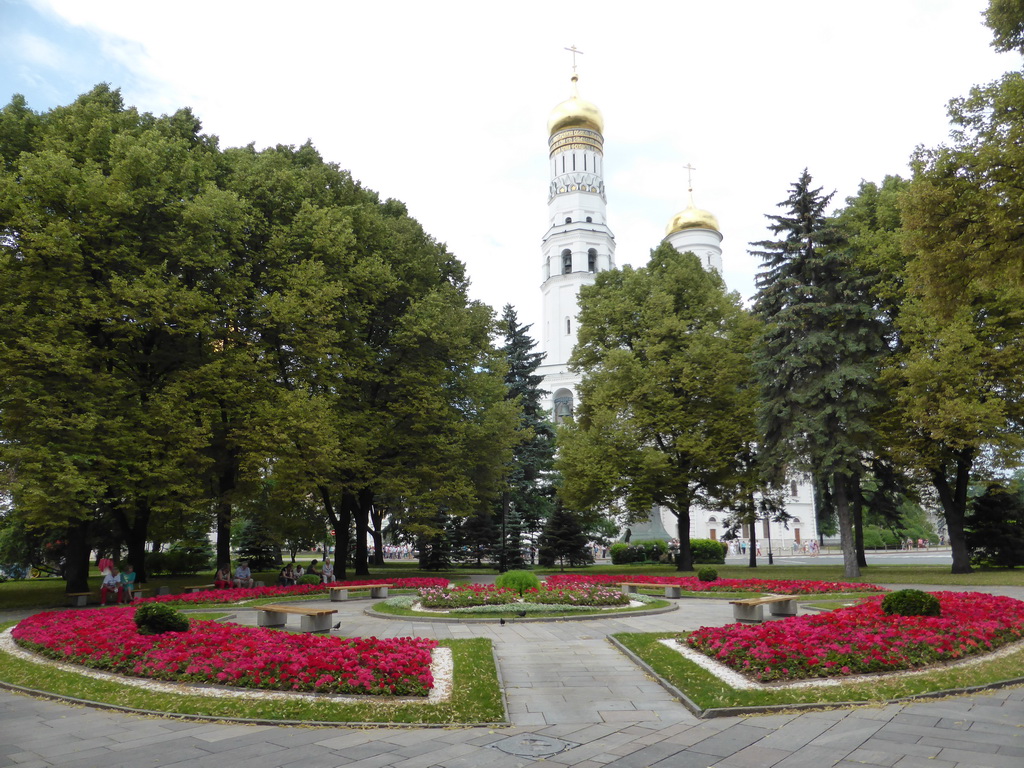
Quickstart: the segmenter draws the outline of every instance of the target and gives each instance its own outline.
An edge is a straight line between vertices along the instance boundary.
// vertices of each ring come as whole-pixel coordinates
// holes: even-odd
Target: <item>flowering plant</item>
[[[821,614],[782,619],[758,625],[729,624],[723,627],[703,627],[685,638],[686,644],[756,681],[771,681],[895,671],[917,668],[989,651],[1024,637],[1024,601],[987,594],[938,592],[942,615],[937,617],[885,615],[881,609],[881,597],[868,598],[858,605]]]
[[[326,592],[331,588],[340,588],[390,583],[395,589],[418,589],[424,587],[447,587],[448,579],[433,577],[419,577],[417,578],[381,579],[367,579],[354,581],[334,582],[326,584],[315,584],[245,588],[216,589],[184,594],[164,595],[138,599],[134,602],[164,602],[188,604],[204,604],[233,603],[261,598],[306,596]]]
[[[721,578],[705,583],[694,577],[671,577],[644,575],[625,577],[621,575],[606,575],[553,574],[546,579],[547,585],[616,584],[626,581],[654,586],[679,586],[684,590],[694,592],[750,592],[780,594],[820,594],[858,592],[882,592],[885,590],[877,585],[834,582]]]
[[[574,606],[589,606],[598,607],[622,605],[629,605],[630,597],[618,589],[596,584],[580,584],[560,586],[552,586],[545,584],[541,589],[524,592],[523,600],[528,603],[559,604]]]
[[[551,587],[544,583],[540,588],[523,591],[522,601],[531,604],[579,606],[605,606],[628,605],[630,599],[619,590],[596,584],[575,584]],[[447,589],[427,588],[419,590],[421,604],[425,607],[452,610],[478,606],[495,605],[506,605],[518,602],[520,598],[517,590],[499,588],[493,585],[470,584]]]
[[[56,659],[120,674],[173,681],[278,690],[341,694],[426,696],[433,686],[430,664],[435,641],[421,638],[345,638],[304,634],[194,620],[187,631],[154,635],[140,635],[133,620],[134,606],[119,608],[38,613],[22,621],[11,632],[17,644]]]
[[[470,584],[451,588],[443,587],[426,587],[419,590],[420,602],[423,607],[448,610],[473,606],[488,605],[502,605],[516,602],[519,596],[516,590],[499,588],[493,585]]]

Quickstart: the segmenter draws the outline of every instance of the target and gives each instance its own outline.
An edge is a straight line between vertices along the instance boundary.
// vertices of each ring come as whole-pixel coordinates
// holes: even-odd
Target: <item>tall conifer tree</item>
[[[791,468],[816,473],[828,486],[838,517],[846,577],[856,577],[860,571],[855,549],[851,497],[855,496],[863,457],[872,444],[874,433],[869,418],[876,404],[874,359],[881,348],[881,334],[870,303],[865,301],[835,231],[827,226],[826,211],[832,197],[812,187],[812,179],[806,169],[791,189],[789,197],[779,205],[785,214],[767,216],[775,239],[754,243],[751,253],[763,259],[763,269],[758,275],[754,310],[764,323],[763,338],[756,357],[762,395],[760,418],[765,450],[779,473]]]

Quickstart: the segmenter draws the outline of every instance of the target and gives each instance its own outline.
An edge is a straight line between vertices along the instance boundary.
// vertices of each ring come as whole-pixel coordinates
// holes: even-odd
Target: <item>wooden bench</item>
[[[185,593],[194,593],[217,588],[215,584],[205,584],[207,585],[187,586],[183,588]]]
[[[653,588],[664,586],[664,596],[667,598],[681,598],[682,587],[675,585],[662,585],[651,583],[638,583],[624,582],[620,584],[620,588],[623,594],[633,594],[637,593],[640,587]]]
[[[89,598],[94,595],[92,592],[78,592],[74,593],[65,593],[69,601],[69,605],[73,607],[84,607],[88,605]]]
[[[797,616],[798,608],[796,597],[791,595],[769,595],[761,597],[736,600],[729,603],[733,606],[735,620],[740,622],[755,623],[760,623],[764,621],[763,606],[768,605],[770,614],[774,616]]]
[[[348,600],[348,595],[349,591],[369,590],[371,598],[384,598],[388,597],[388,590],[394,585],[390,584],[375,584],[371,585],[359,585],[330,588],[330,598],[332,602],[338,602]]]
[[[287,614],[300,615],[300,629],[304,632],[329,632],[331,628],[332,615],[336,613],[336,609],[316,608],[311,608],[296,606],[275,605],[257,609],[257,625],[261,627],[285,627]]]

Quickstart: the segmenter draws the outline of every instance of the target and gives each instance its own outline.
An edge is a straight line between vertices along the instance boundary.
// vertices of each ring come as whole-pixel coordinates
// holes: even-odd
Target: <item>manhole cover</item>
[[[575,747],[580,744],[543,736],[536,734],[526,733],[504,739],[489,745],[511,755],[526,757],[544,757],[551,756]]]

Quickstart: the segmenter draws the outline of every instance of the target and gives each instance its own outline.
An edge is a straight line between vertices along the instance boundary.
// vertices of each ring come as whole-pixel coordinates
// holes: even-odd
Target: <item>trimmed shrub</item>
[[[668,550],[666,542],[662,540],[649,540],[645,541],[635,541],[630,543],[622,542],[615,542],[610,549],[610,554],[613,564],[623,564],[647,562],[660,562]]]
[[[147,603],[137,608],[134,615],[134,620],[140,634],[145,635],[155,635],[170,632],[183,632],[189,629],[189,620],[185,615],[165,604],[157,603]]]
[[[322,580],[321,576],[314,574],[305,574],[299,579],[298,584],[303,585],[313,585],[320,584]]]
[[[616,542],[611,545],[609,552],[612,563],[617,565],[632,562],[631,558],[633,549],[628,543],[622,542]]]
[[[725,545],[718,541],[709,539],[690,539],[690,545],[694,564],[725,564],[725,559],[726,549]]]
[[[533,572],[521,570],[512,570],[498,576],[495,583],[498,588],[512,589],[517,590],[521,598],[525,590],[539,588],[540,584],[539,578]]]
[[[887,615],[914,616],[939,616],[941,611],[939,600],[934,595],[915,589],[905,589],[890,593],[883,598],[882,605],[882,612]]]
[[[697,576],[700,582],[711,582],[716,581],[718,577],[717,570],[709,567],[707,567],[698,569]]]

